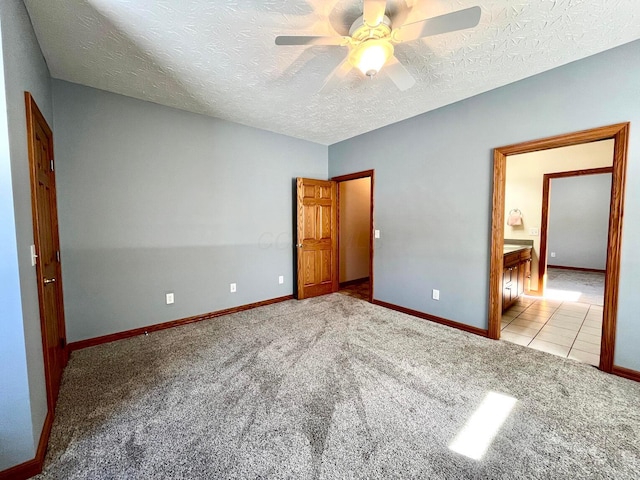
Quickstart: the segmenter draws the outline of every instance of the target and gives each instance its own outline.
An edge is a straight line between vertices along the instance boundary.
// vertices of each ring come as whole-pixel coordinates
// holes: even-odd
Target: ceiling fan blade
[[[397,86],[400,91],[404,91],[412,87],[416,82],[414,78],[394,55],[387,62],[383,68],[383,70]]]
[[[324,45],[345,46],[350,42],[350,37],[346,36],[277,36],[275,40],[276,45],[286,46],[309,45]]]
[[[364,23],[371,27],[378,26],[382,21],[384,17],[386,8],[386,0],[364,0],[363,11]]]
[[[475,27],[479,22],[481,14],[481,10],[479,6],[475,6],[470,8],[404,25],[393,31],[393,40],[399,43],[413,40],[421,38],[465,29]]]
[[[353,68],[347,57],[341,62],[327,78],[324,84],[320,90],[321,93],[327,93],[334,89],[341,81],[343,81],[352,69]]]

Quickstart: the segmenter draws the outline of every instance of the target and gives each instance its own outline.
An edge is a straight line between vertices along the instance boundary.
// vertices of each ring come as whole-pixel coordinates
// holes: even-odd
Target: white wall
[[[600,174],[572,177],[553,178],[550,182],[550,200],[548,232],[548,251],[547,264],[561,266],[605,270],[606,264],[611,188],[611,174]],[[553,251],[555,258],[551,257]]]
[[[638,92],[640,73],[640,41],[636,41],[465,100],[339,143],[329,147],[329,174],[335,176],[371,169],[376,171],[375,200],[375,224],[382,238],[376,239],[374,265],[376,299],[481,328],[488,328],[488,309],[492,192],[493,148],[623,122],[631,122],[627,170],[615,363],[620,366],[640,370],[640,296],[636,294],[640,276],[640,215],[640,150],[640,96]],[[440,301],[430,298],[432,288],[440,289]]]
[[[0,220],[0,229],[5,235],[13,228],[13,254],[9,242],[2,247],[3,271],[13,271],[11,278],[3,276],[3,304],[2,331],[0,335],[0,425],[0,470],[33,458],[47,411],[38,299],[35,269],[30,262],[30,246],[33,242],[30,178],[27,145],[24,91],[30,91],[50,125],[53,121],[49,73],[22,0],[3,0],[0,4],[0,23],[1,27],[4,79],[3,95],[6,99],[6,108],[1,109],[7,121],[0,121],[0,143],[3,214]],[[17,281],[19,278],[20,306],[15,305]],[[13,215],[7,213],[8,202],[12,202]],[[10,158],[10,177],[8,172],[8,154]],[[5,401],[9,402],[10,408],[6,409]],[[10,178],[11,189],[7,187]],[[11,344],[5,349],[5,342]]]
[[[339,245],[340,273],[339,281],[343,282],[369,277],[370,239],[370,209],[371,181],[369,177],[339,183],[340,233]]]
[[[538,281],[540,246],[540,235],[530,235],[530,228],[536,228],[540,231],[542,211],[543,174],[611,166],[613,161],[613,140],[602,141],[524,154],[507,156],[507,164],[505,194],[505,225],[504,238],[533,240],[531,290],[538,290]],[[523,226],[507,226],[506,221],[509,211],[516,208],[522,211],[523,217]],[[546,263],[552,263],[552,259],[548,258]]]

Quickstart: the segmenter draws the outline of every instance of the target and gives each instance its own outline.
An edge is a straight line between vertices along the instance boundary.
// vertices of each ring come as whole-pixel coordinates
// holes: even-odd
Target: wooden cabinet
[[[517,299],[521,295],[529,291],[530,287],[530,282],[531,248],[525,248],[504,255],[503,270],[503,310],[509,308]]]

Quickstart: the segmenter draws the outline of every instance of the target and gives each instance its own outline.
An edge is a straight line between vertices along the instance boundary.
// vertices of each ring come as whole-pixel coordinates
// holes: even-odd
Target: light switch
[[[374,230],[374,237],[377,239],[381,238],[380,237],[380,230]]]
[[[530,228],[530,236],[538,236],[539,234],[539,228],[537,227],[532,227],[534,228]]]
[[[166,304],[169,305],[174,303],[174,293],[167,293],[166,296]]]
[[[238,290],[237,289],[236,283],[231,283],[230,286],[230,293],[234,293]]]

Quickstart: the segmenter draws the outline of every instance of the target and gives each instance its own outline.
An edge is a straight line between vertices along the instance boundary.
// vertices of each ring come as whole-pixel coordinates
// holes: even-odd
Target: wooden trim
[[[587,143],[615,138],[621,131],[629,128],[629,123],[627,122],[580,131],[567,134],[564,134],[501,147],[497,149],[503,156],[526,153]]]
[[[337,182],[331,181],[332,200],[333,212],[331,220],[331,229],[334,233],[332,236],[331,245],[334,262],[335,261],[337,265],[339,261],[339,238],[338,221],[339,213],[338,194],[339,190]],[[333,272],[332,279],[332,293],[339,291],[339,270]]]
[[[609,166],[607,167],[599,167],[586,169],[582,169],[570,171],[557,172],[553,172],[545,174],[550,178],[562,178],[569,177],[590,175],[603,174],[609,174],[613,172],[613,166]]]
[[[373,303],[374,293],[374,247],[375,243],[373,234],[374,230],[374,185],[375,171],[373,169],[335,177],[330,179],[338,184],[342,182],[347,181],[370,177],[370,213],[369,246],[369,279],[370,281],[368,302]],[[338,197],[337,205],[338,215],[338,242],[339,240],[339,231],[340,227],[339,216],[339,184],[337,189]],[[336,265],[339,279],[339,270],[340,266],[339,259],[339,246]]]
[[[491,249],[491,255],[489,305],[489,338],[498,339],[500,334],[501,302],[500,279],[501,281],[504,234],[504,202],[507,156],[610,139],[614,139],[614,147],[611,198],[604,299],[603,328],[599,369],[611,373],[613,369],[617,315],[621,244],[624,206],[624,193],[628,151],[629,122],[612,125],[498,148],[494,149],[494,170]]]
[[[45,418],[36,453],[35,458],[0,472],[0,480],[21,480],[30,478],[42,472],[45,457],[53,422],[54,416],[50,409]]]
[[[0,472],[0,480],[26,480],[42,472],[43,463],[36,458],[35,458]]]
[[[370,285],[369,286],[369,302],[372,303],[374,298],[374,245],[375,247],[374,230],[375,226],[374,219],[374,197],[375,175],[374,170],[370,170],[371,187],[370,192],[370,226],[369,230],[370,234],[370,247],[369,270]]]
[[[609,227],[606,267],[604,301],[603,324],[603,333],[601,345],[600,369],[606,372],[612,372],[614,364],[617,318],[619,281],[621,261],[621,249],[623,228],[624,198],[626,183],[626,177],[629,133],[630,125],[627,123],[620,126],[614,136],[614,152]]]
[[[489,310],[488,337],[496,340],[500,338],[500,333],[502,309],[502,281],[504,257],[504,217],[506,173],[506,154],[502,153],[500,149],[494,149],[493,186],[492,223],[491,234],[490,267],[489,290]]]
[[[614,365],[612,368],[612,374],[635,381],[640,383],[640,371],[638,371]]]
[[[332,177],[331,180],[339,183],[341,182],[353,180],[370,177],[373,177],[374,173],[374,170],[368,170],[345,175],[338,176],[336,177]]]
[[[289,295],[280,297],[226,309],[185,318],[156,324],[97,337],[82,340],[68,344],[69,351],[73,351],[140,335],[152,332],[180,326],[214,318],[277,303],[293,299],[293,295]]]
[[[589,175],[602,174],[613,174],[613,167],[597,167],[599,168],[584,169],[569,171],[549,173],[543,175],[542,211],[540,233],[540,246],[538,266],[538,280],[539,290],[544,292],[546,287],[548,230],[550,200],[551,180],[555,178],[564,178]]]
[[[541,213],[540,238],[540,249],[538,253],[538,290],[544,294],[546,290],[546,271],[547,257],[548,229],[549,214],[550,192],[550,183],[549,178],[545,175],[543,175],[543,187]]]
[[[363,277],[361,278],[342,282],[341,281],[339,285],[341,289],[352,285],[355,285],[363,283],[369,281],[369,277]]]
[[[464,331],[466,332],[484,337],[488,337],[488,331],[483,329],[478,328],[454,321],[446,319],[422,312],[400,306],[375,299],[372,302],[372,303],[383,307],[420,318],[426,320]]]
[[[579,267],[567,266],[555,265],[547,264],[547,268],[555,268],[557,269],[568,270],[584,272],[601,273],[606,273],[606,270]]]

